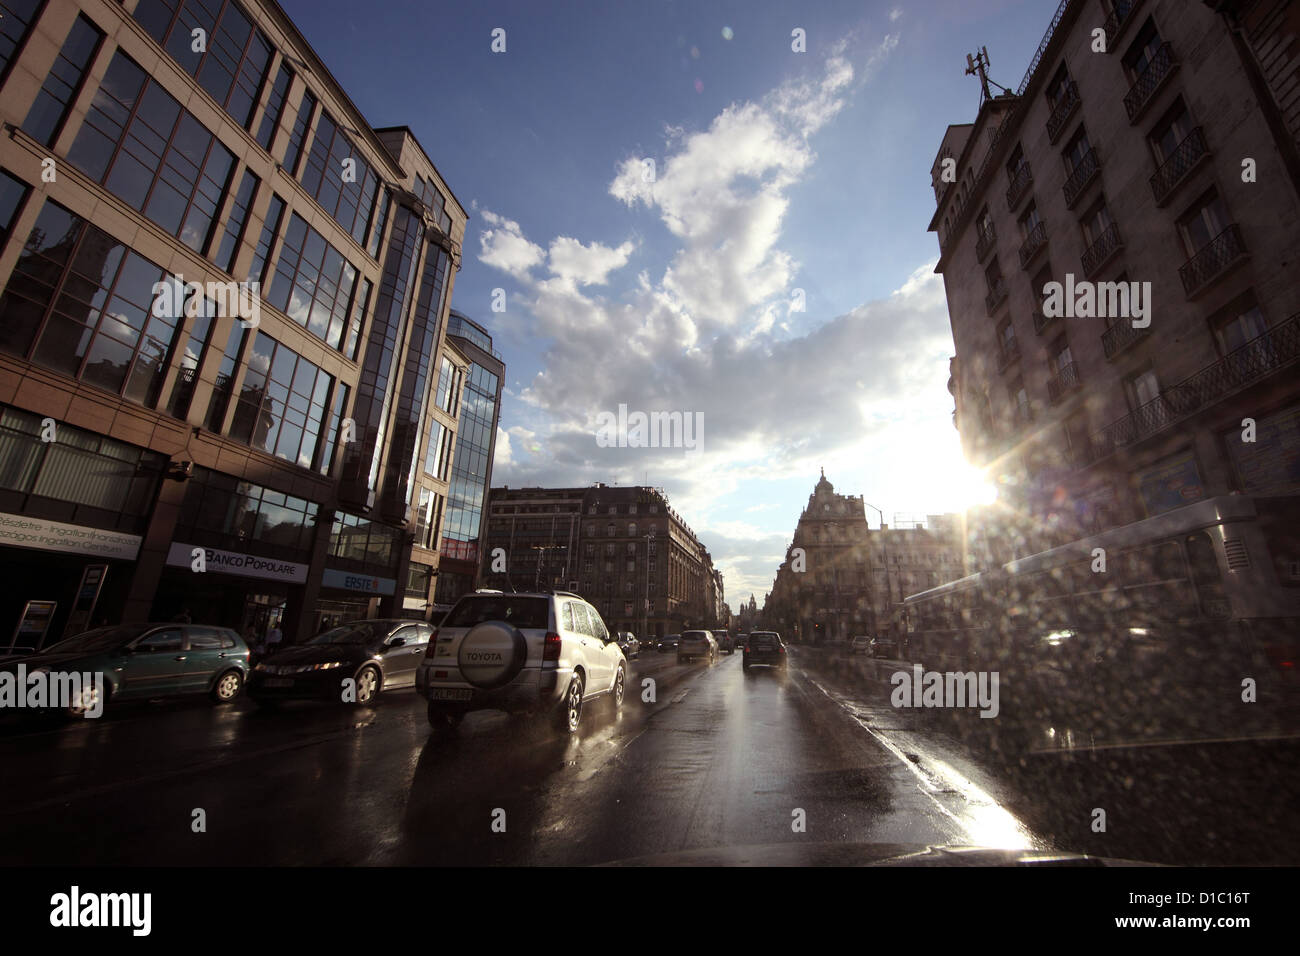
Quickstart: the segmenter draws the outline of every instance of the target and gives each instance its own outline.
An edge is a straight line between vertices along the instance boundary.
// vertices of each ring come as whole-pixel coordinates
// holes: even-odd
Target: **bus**
[[[1034,686],[1039,696],[1074,693],[1079,702],[1109,688],[1113,696],[1126,689],[1128,702],[1143,694],[1164,698],[1167,707],[1196,709],[1208,698],[1226,702],[1226,689],[1236,688],[1232,703],[1240,701],[1240,680],[1254,678],[1260,700],[1294,702],[1300,643],[1300,497],[1272,498],[1231,495],[1207,499],[905,597],[901,630],[903,656],[935,670],[999,670],[1022,688]]]

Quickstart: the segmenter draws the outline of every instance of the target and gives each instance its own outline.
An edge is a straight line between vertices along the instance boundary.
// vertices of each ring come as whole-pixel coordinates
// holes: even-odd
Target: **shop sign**
[[[0,513],[0,545],[29,548],[103,558],[133,560],[137,557],[142,540],[140,536],[108,530],[93,528],[19,515]]]
[[[358,573],[326,568],[324,572],[321,586],[359,592],[374,595],[394,595],[396,588],[395,580]]]
[[[206,572],[211,572],[300,584],[307,580],[308,565],[268,558],[245,552],[232,552],[210,548],[201,548],[204,552]],[[194,550],[200,546],[173,541],[168,554],[167,565],[191,569]]]

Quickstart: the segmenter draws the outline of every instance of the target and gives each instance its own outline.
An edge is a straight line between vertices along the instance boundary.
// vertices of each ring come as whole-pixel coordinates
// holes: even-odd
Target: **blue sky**
[[[978,479],[962,461],[945,380],[952,346],[941,279],[932,274],[938,240],[925,230],[935,207],[928,174],[947,124],[973,121],[979,98],[978,81],[964,75],[966,53],[987,46],[994,80],[1015,89],[1054,11],[1057,0],[726,2],[439,3],[338,0],[281,0],[282,5],[373,126],[409,125],[471,216],[452,305],[488,326],[508,365],[493,485],[582,485],[598,481],[660,485],[713,554],[733,609],[753,591],[761,603],[822,465],[839,492],[862,495],[889,516],[961,509],[979,496]],[[600,448],[596,420],[624,403],[632,410],[702,414],[703,436],[699,449]],[[793,29],[805,30],[806,53],[791,51]],[[506,52],[490,51],[495,28],[505,29]],[[506,312],[490,309],[495,289],[505,292]],[[655,180],[645,181],[645,159],[655,160]]]

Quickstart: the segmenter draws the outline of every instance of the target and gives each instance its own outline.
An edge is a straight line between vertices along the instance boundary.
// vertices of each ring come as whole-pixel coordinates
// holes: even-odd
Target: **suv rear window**
[[[442,627],[470,627],[486,621],[505,621],[517,628],[536,629],[546,629],[549,625],[549,599],[544,597],[519,597],[512,595],[477,595],[464,597],[449,613],[442,623]]]

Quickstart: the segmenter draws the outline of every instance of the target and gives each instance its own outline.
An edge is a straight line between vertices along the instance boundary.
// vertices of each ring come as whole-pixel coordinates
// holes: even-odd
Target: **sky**
[[[507,366],[491,485],[576,487],[599,482],[659,486],[711,553],[733,611],[753,593],[761,607],[822,468],[838,493],[860,495],[892,524],[906,516],[953,511],[990,500],[987,483],[963,459],[946,384],[953,347],[935,236],[926,230],[935,207],[929,172],[948,124],[973,122],[980,98],[978,79],[965,75],[966,54],[987,46],[992,81],[1016,89],[1057,6],[1057,0],[799,0],[453,3],[418,0],[281,0],[281,4],[372,126],[409,125],[470,217],[451,305],[488,328]],[[601,428],[623,406],[631,413],[680,412],[700,427],[671,447],[610,447]],[[492,51],[496,30],[504,30],[504,52]]]

